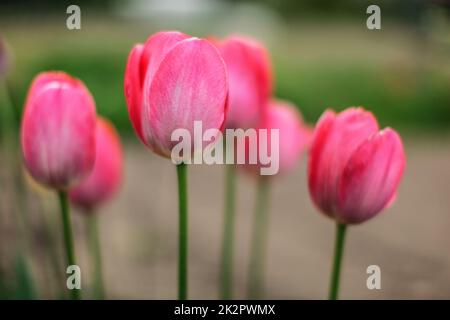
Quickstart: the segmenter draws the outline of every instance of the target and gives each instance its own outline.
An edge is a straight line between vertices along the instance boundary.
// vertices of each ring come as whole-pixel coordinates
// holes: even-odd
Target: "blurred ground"
[[[407,169],[395,206],[370,222],[349,229],[342,276],[342,298],[359,299],[411,299],[450,298],[450,258],[448,251],[450,244],[450,199],[448,195],[450,176],[450,135],[406,139]],[[101,234],[109,298],[165,299],[176,297],[177,235],[177,205],[175,169],[170,162],[152,154],[141,145],[131,143],[126,146],[126,170],[125,183],[119,197],[101,211]],[[320,214],[312,206],[306,186],[305,158],[296,170],[291,175],[274,179],[272,189],[268,254],[266,281],[266,297],[276,299],[326,298],[327,294],[334,235],[333,222]],[[224,166],[191,166],[189,170],[190,202],[190,254],[189,265],[190,297],[196,299],[217,299],[217,294],[223,199]],[[248,255],[255,192],[253,178],[246,175],[239,176],[235,270],[235,298],[245,298]],[[34,256],[34,275],[39,278],[39,290],[51,298],[55,285],[43,278],[43,266],[48,266],[48,246],[44,246],[36,229],[30,246]],[[89,282],[89,266],[84,239],[84,216],[74,213],[77,249],[86,282]],[[36,222],[44,216],[53,221],[56,240],[60,239],[59,217],[54,197],[47,196],[47,212],[34,212],[32,220]],[[382,274],[382,289],[370,291],[366,287],[366,267],[373,264],[380,266]]]

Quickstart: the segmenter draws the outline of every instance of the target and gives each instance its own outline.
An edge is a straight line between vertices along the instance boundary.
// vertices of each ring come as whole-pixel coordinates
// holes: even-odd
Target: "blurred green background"
[[[382,124],[417,129],[447,129],[450,123],[450,38],[447,6],[431,1],[378,1],[382,8],[382,30],[367,30],[366,25],[368,1],[209,1],[114,1],[80,2],[82,14],[82,30],[68,30],[65,25],[67,4],[62,1],[32,2],[2,1],[0,20],[0,30],[10,44],[15,60],[15,68],[11,78],[21,105],[32,77],[42,70],[64,70],[82,79],[94,95],[100,113],[112,119],[123,133],[130,133],[131,129],[126,110],[123,94],[123,75],[128,52],[135,43],[144,41],[152,33],[161,29],[177,29],[199,36],[214,34],[222,36],[233,32],[251,34],[267,44],[273,58],[276,95],[297,104],[308,122],[314,122],[326,107],[339,110],[352,105],[362,105],[375,112]]]

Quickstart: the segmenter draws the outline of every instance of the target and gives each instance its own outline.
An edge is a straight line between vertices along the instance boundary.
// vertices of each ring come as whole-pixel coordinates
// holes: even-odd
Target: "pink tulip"
[[[82,82],[62,72],[45,72],[38,75],[33,81],[28,93],[21,128],[21,139],[24,162],[31,175],[39,182],[51,187],[61,190],[65,189],[90,172],[93,166],[95,158],[95,106],[93,98]]]
[[[279,173],[285,173],[293,170],[299,161],[303,151],[309,146],[311,138],[311,130],[308,126],[304,124],[302,117],[296,106],[286,101],[278,100],[271,100],[267,109],[264,117],[258,127],[258,129],[267,129],[268,153],[275,152],[271,145],[272,138],[271,135],[272,129],[278,129],[279,134],[278,141],[278,157],[271,157],[279,159]],[[266,166],[258,162],[258,165],[246,165],[245,168],[260,175],[260,168]],[[258,148],[261,146],[258,142]],[[248,154],[246,159],[249,159]],[[247,152],[249,152],[248,145]]]
[[[226,128],[248,128],[255,127],[261,120],[270,98],[272,87],[272,77],[269,56],[263,45],[252,39],[236,36],[231,36],[217,44],[221,52],[227,66],[229,81],[229,110],[226,123]]]
[[[97,120],[96,135],[96,155],[94,167],[92,171],[88,177],[81,181],[81,183],[71,190],[69,195],[72,202],[76,205],[87,210],[93,209],[111,198],[117,191],[120,186],[122,179],[122,168],[123,164],[122,149],[119,136],[113,125],[107,120],[99,117]]]
[[[159,32],[150,37],[144,45],[138,43],[131,51],[126,68],[124,89],[130,118],[137,135],[152,150],[162,156],[170,157],[172,148],[179,142],[171,140],[171,134],[175,129],[182,128],[189,130],[193,137],[194,121],[202,121],[203,130],[212,129],[222,129],[224,123],[227,103],[228,84],[225,64],[217,49],[206,40],[191,37],[178,32]]]
[[[405,166],[405,154],[400,136],[393,130],[389,128],[379,131],[377,121],[373,115],[361,108],[350,108],[338,114],[331,111],[326,111],[319,120],[314,133],[311,147],[309,163],[309,190],[315,204],[327,215],[335,219],[341,224],[354,224],[363,222],[373,217],[393,201]]]

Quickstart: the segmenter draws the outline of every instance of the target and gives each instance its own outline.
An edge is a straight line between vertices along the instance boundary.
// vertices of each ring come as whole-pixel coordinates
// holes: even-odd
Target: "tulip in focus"
[[[326,111],[319,120],[314,133],[310,153],[308,174],[309,178],[309,190],[314,203],[328,216],[336,220],[336,234],[334,260],[329,294],[329,298],[334,300],[338,298],[340,271],[342,260],[346,229],[347,225],[361,223],[374,217],[393,202],[405,167],[405,156],[401,138],[393,129],[387,128],[380,131],[375,116],[361,108],[349,108],[338,114],[331,111]]]
[[[94,164],[95,156],[95,106],[92,96],[82,82],[62,72],[45,72],[38,75],[33,81],[27,96],[21,130],[21,139],[24,161],[27,168],[34,179],[43,184],[59,190],[65,190],[90,172]]]
[[[174,130],[179,128],[186,129],[193,135],[194,121],[202,121],[203,130],[213,129],[223,129],[227,104],[228,84],[225,65],[217,49],[206,40],[192,37],[179,32],[159,32],[150,37],[145,44],[137,44],[130,53],[126,69],[124,88],[130,119],[137,134],[143,143],[159,155],[170,158],[172,149],[178,142],[171,140],[171,135]],[[195,152],[193,143],[191,149]]]
[[[120,186],[122,179],[122,172],[123,162],[122,149],[119,136],[113,125],[108,120],[99,117],[97,120],[96,135],[96,155],[94,167],[91,173],[69,192],[69,196],[73,204],[87,211],[91,211],[110,199],[117,191]]]
[[[256,126],[260,122],[269,101],[272,89],[272,77],[271,66],[268,53],[264,46],[255,40],[246,37],[236,36],[231,36],[217,43],[219,49],[227,66],[229,81],[229,110],[226,122],[226,128],[251,128]]]
[[[394,199],[405,165],[405,156],[401,139],[397,132],[389,128],[380,131],[376,119],[371,113],[359,108],[350,108],[336,115],[333,111],[326,111],[319,120],[314,133],[309,160],[309,190],[315,204],[327,215],[344,224],[355,224],[363,222],[373,217],[387,206]]]
[[[201,121],[203,130],[213,129],[221,130],[224,125],[227,108],[228,84],[226,66],[218,50],[208,41],[183,34],[179,32],[159,32],[150,37],[145,44],[137,44],[130,53],[126,69],[124,88],[130,119],[140,140],[156,153],[165,157],[171,157],[172,149],[179,141],[172,141],[172,133],[177,129],[186,129],[193,138],[195,121]],[[178,299],[187,299],[187,257],[188,253],[187,242],[188,223],[187,208],[187,187],[186,164],[178,159],[172,159],[177,165],[179,208],[179,255],[178,278]],[[190,147],[192,154],[183,154],[182,158],[187,160],[201,146],[197,146],[191,141]]]

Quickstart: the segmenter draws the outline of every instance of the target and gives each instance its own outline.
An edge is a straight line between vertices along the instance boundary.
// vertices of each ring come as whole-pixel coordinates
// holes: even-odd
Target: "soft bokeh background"
[[[137,141],[129,122],[123,95],[123,75],[128,52],[135,43],[144,41],[151,33],[164,29],[175,29],[198,36],[224,36],[230,33],[248,34],[266,43],[272,55],[276,96],[290,100],[297,104],[307,122],[314,123],[327,107],[340,110],[352,105],[362,105],[375,113],[382,126],[396,127],[404,139],[407,156],[407,167],[396,204],[374,220],[349,230],[343,268],[341,294],[342,298],[450,298],[450,56],[450,14],[448,1],[376,1],[381,8],[382,30],[366,29],[366,7],[373,2],[356,0],[284,1],[176,0],[80,1],[82,29],[70,31],[66,27],[66,1],[1,1],[0,8],[0,35],[6,39],[13,61],[7,80],[16,109],[11,109],[5,95],[5,80],[1,87],[0,216],[0,295],[4,298],[61,298],[65,281],[59,211],[55,196],[37,186],[18,171],[20,160],[15,123],[19,120],[26,91],[34,75],[43,70],[63,70],[83,80],[94,95],[99,113],[111,119],[120,131],[125,149],[125,180],[119,196],[100,211],[106,287],[110,298],[176,298],[177,236],[176,171],[170,162],[153,154]],[[327,294],[335,226],[312,206],[306,185],[306,155],[292,174],[274,178],[271,186],[269,239],[266,275],[266,298],[325,298]],[[223,204],[224,166],[191,166],[189,170],[190,200],[190,298],[218,298],[218,276]],[[235,269],[235,298],[245,298],[249,245],[255,195],[255,180],[241,174],[238,186],[237,223]],[[89,256],[86,249],[86,218],[74,211],[77,253],[82,271],[85,296],[89,298],[90,282]],[[373,264],[380,265],[382,274],[382,290],[368,290],[366,286],[366,267]]]

